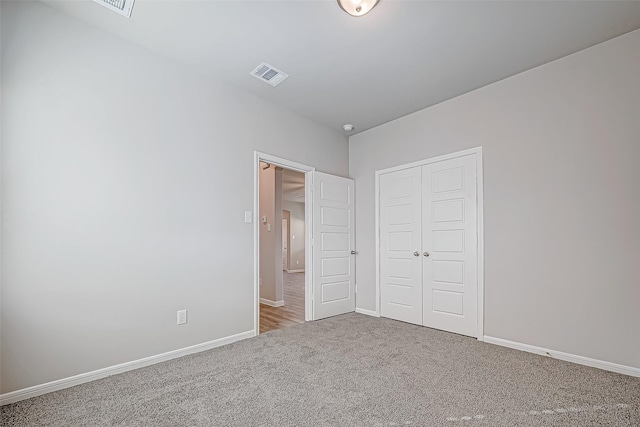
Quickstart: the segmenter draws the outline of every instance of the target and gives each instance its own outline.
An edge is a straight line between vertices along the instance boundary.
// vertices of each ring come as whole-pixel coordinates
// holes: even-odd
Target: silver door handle
[[[418,251],[416,251],[412,254],[417,257],[420,255]]]
[[[426,251],[422,254],[426,257],[429,257],[430,255],[430,253]]]
[[[354,250],[351,250],[351,255],[355,255],[358,253]]]

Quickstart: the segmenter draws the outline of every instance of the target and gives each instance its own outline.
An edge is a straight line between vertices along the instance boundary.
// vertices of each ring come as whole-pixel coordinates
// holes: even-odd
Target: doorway
[[[283,282],[273,279],[273,289],[269,290],[264,278],[279,275],[285,278],[282,266],[282,214],[282,193],[274,191],[274,198],[264,197],[265,202],[273,200],[273,207],[266,210],[260,208],[261,195],[272,182],[274,187],[282,184],[282,174],[286,170],[304,174],[304,255],[292,260],[294,249],[291,242],[300,241],[298,232],[293,231],[288,249],[290,270],[285,273],[299,273],[304,259],[304,321],[316,320],[355,311],[356,284],[355,279],[355,228],[354,224],[355,184],[353,179],[319,172],[308,166],[259,152],[254,153],[254,212],[257,219],[254,224],[254,334],[260,334],[260,322],[261,302],[273,302],[272,308],[285,306],[283,287],[278,290],[275,284]],[[261,171],[273,171],[273,179],[260,180]],[[272,237],[280,242],[275,244],[266,243]]]
[[[260,230],[260,334],[305,322],[305,307],[304,303],[305,285],[305,174],[300,172],[261,161],[259,173],[260,197],[259,206]]]
[[[312,172],[313,168],[283,159],[256,152],[256,218],[254,231],[257,238],[255,271],[257,278],[255,321],[255,333],[262,333],[302,323],[311,317],[307,302],[310,285],[306,267],[310,254],[308,250],[308,230],[310,226],[310,212],[306,203],[308,188],[307,174]]]

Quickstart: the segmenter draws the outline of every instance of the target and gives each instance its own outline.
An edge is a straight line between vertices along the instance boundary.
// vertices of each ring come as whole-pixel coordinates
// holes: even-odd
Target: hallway
[[[284,306],[280,307],[272,307],[264,304],[260,304],[260,334],[301,323],[304,323],[305,313],[304,301],[305,295],[305,273],[288,273],[283,271],[283,292]]]

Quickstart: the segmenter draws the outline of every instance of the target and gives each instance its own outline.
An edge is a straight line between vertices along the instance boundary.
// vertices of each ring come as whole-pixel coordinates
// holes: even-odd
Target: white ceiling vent
[[[94,0],[95,2],[100,4],[124,16],[129,17],[131,16],[132,8],[133,8],[134,0]]]
[[[251,73],[253,76],[273,86],[276,86],[289,77],[289,75],[265,63],[262,63],[254,69]]]

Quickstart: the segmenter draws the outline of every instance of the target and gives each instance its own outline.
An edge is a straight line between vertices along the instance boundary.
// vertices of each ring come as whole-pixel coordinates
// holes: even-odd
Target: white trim
[[[355,310],[355,312],[361,314],[376,317],[380,317],[378,313],[377,312],[373,310],[369,310],[356,307]]]
[[[477,270],[477,290],[478,294],[477,315],[477,340],[484,341],[484,251],[484,223],[483,208],[484,194],[483,190],[484,186],[483,179],[483,164],[482,147],[476,147],[474,151],[476,155],[476,192],[477,202],[477,255],[478,259]]]
[[[312,231],[313,219],[313,173],[315,168],[305,174],[305,271],[305,321],[311,321],[314,319],[313,304],[313,235]]]
[[[260,298],[260,303],[263,304],[273,307],[279,307],[284,306],[284,300],[274,301],[264,298]]]
[[[484,343],[497,345],[553,358],[609,371],[636,377],[640,377],[640,368],[631,367],[614,363],[563,352],[521,343],[488,336],[484,336]]]
[[[85,373],[62,379],[3,394],[0,394],[0,406],[16,402],[48,393],[71,387],[103,378],[159,363],[191,354],[208,350],[238,341],[256,336],[255,331],[248,331],[226,337],[144,358]]]
[[[375,261],[376,265],[375,272],[375,314],[378,318],[381,316],[380,289],[380,218],[379,220],[380,202],[379,198],[380,190],[380,175],[379,171],[375,171],[375,196],[374,205],[375,213],[374,211],[375,231]]]
[[[476,159],[477,210],[477,228],[478,246],[477,251],[478,263],[477,304],[477,333],[476,338],[480,341],[485,340],[484,331],[484,242],[483,191],[483,169],[482,146],[473,148],[411,163],[375,171],[375,226],[376,286],[376,303],[375,310],[376,316],[380,317],[380,230],[379,213],[380,207],[379,194],[380,190],[379,185],[381,175],[389,173],[438,162],[471,155],[475,155]]]
[[[306,174],[305,175],[305,262],[307,266],[311,263],[312,241],[310,236],[311,214],[312,199],[310,182],[312,179],[312,173],[316,168],[265,153],[254,151],[254,329],[257,335],[260,329],[259,324],[260,285],[259,270],[260,260],[259,255],[259,174],[261,161]],[[305,321],[312,320],[311,289],[312,285],[311,274],[311,268],[307,268],[310,274],[305,274]]]
[[[284,270],[288,273],[304,273],[305,271],[305,269],[296,269],[292,270]]]
[[[375,172],[376,175],[379,175],[411,168],[421,166],[446,160],[448,160],[478,153],[482,151],[482,146],[473,148],[453,153],[443,155],[406,164],[401,165],[381,170]]]

